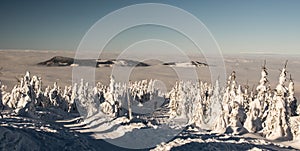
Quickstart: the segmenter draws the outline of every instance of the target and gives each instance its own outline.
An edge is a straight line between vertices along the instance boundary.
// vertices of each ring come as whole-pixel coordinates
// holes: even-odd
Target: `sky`
[[[262,53],[295,54],[300,54],[300,0],[295,0],[280,1],[278,0],[256,0],[250,1],[228,0],[224,1],[218,0],[185,1],[177,0],[166,0],[162,1],[152,0],[126,0],[104,1],[91,0],[87,1],[81,0],[28,0],[24,1],[18,0],[0,0],[0,49],[22,49],[45,50],[76,50],[82,38],[92,25],[106,15],[118,9],[131,5],[143,3],[160,3],[172,5],[180,8],[192,14],[203,22],[214,37],[223,53]],[[118,50],[140,38],[167,37],[178,43],[185,41],[185,39],[168,29],[155,26],[147,26],[134,29],[130,29],[121,33],[108,45],[106,49],[111,51]],[[193,49],[192,46],[186,49]],[[155,35],[152,37],[148,35]]]

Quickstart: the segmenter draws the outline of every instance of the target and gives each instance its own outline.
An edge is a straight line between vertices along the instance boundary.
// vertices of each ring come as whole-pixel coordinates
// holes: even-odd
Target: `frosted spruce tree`
[[[210,98],[210,102],[211,102],[209,107],[207,121],[206,123],[210,126],[208,127],[213,127],[216,123],[218,119],[218,118],[222,113],[222,104],[221,106],[222,100],[222,94],[221,89],[219,85],[219,81],[217,80],[216,80],[212,95]]]
[[[14,110],[17,115],[33,115],[35,110],[34,105],[35,98],[35,94],[33,90],[33,86],[30,84],[31,76],[30,78],[30,73],[27,71],[25,75],[21,80],[20,85],[15,86],[13,92],[14,92],[13,95],[12,99],[10,100],[13,104],[14,102]]]
[[[78,95],[75,99],[78,112],[82,115],[80,116],[89,117],[90,117],[97,113],[99,107],[97,107],[95,102],[94,102],[92,94],[92,90],[86,82],[84,85],[84,81],[82,78],[81,81],[77,91],[77,95]]]
[[[230,124],[230,121],[229,121],[231,114],[230,116],[232,109],[233,105],[235,97],[236,97],[236,80],[235,82],[236,76],[235,71],[233,71],[229,77],[228,80],[227,85],[225,89],[225,92],[223,96],[222,107],[223,105],[223,115],[225,120],[226,126]]]
[[[256,132],[261,130],[263,126],[262,125],[263,122],[266,115],[266,114],[263,113],[267,113],[269,109],[269,101],[268,97],[269,97],[268,93],[270,89],[270,86],[268,82],[267,76],[268,74],[266,66],[266,62],[265,61],[263,67],[262,65],[261,78],[259,84],[256,89],[257,93],[257,95],[254,99],[254,100],[249,102],[249,110],[247,113],[247,118],[245,122],[244,127],[250,132]]]
[[[228,104],[227,108],[224,108],[224,110],[226,109],[225,113],[227,113],[223,115],[228,117],[226,117],[226,126],[227,124],[226,133],[240,134],[248,132],[247,131],[243,126],[243,124],[245,120],[245,115],[244,108],[243,103],[244,105],[243,93],[241,89],[241,85],[237,86],[236,79],[236,74],[234,70],[229,77],[228,79],[228,83],[227,90],[229,89],[229,93],[228,90],[226,95],[229,96],[229,99],[225,100],[227,101],[222,103],[224,104],[223,105],[227,102],[228,102]]]
[[[179,102],[178,101],[180,92],[178,91],[180,91],[179,87],[179,83],[177,82],[176,81],[175,85],[169,93],[169,104],[168,106],[169,110],[169,114],[172,119],[173,117],[177,116],[177,111],[179,104]]]
[[[57,82],[54,82],[53,87],[50,91],[49,94],[50,102],[52,106],[58,107],[59,106],[60,98],[61,100],[60,96],[60,93],[58,85],[57,87]]]
[[[243,112],[243,106],[242,104],[243,100],[243,96],[240,85],[238,89],[237,90],[236,77],[235,71],[233,71],[228,78],[227,84],[225,88],[225,91],[222,98],[222,104],[221,108],[222,110],[218,116],[218,120],[215,121],[218,121],[214,124],[213,128],[213,132],[222,133],[227,132],[225,133],[230,133],[239,134],[246,131],[245,130],[242,125],[245,116]]]
[[[0,88],[1,94],[1,101],[2,99],[1,104],[3,105],[2,109],[5,109],[7,107],[11,108],[12,106],[13,105],[8,103],[10,103],[11,94],[8,92],[6,92],[6,86],[1,83],[2,84]]]
[[[294,83],[291,75],[290,74],[290,79],[288,89],[288,99],[287,103],[288,113],[289,116],[296,116],[297,114],[297,100],[294,95],[295,94],[294,89]]]
[[[275,105],[271,107],[268,113],[268,116],[266,120],[266,126],[264,129],[264,133],[267,139],[290,139],[293,137],[292,136],[289,124],[289,119],[287,107],[287,97],[288,91],[284,84],[286,80],[286,76],[287,72],[286,69],[287,61],[284,67],[281,72],[279,79],[279,83],[276,87],[275,93],[273,98]]]
[[[217,119],[215,124],[213,125],[212,130],[213,132],[220,133],[224,133],[226,130],[227,126],[229,123],[229,117],[231,110],[231,108],[229,104],[231,95],[230,97],[231,80],[235,79],[234,78],[234,76],[232,79],[232,75],[235,76],[234,72],[233,74],[232,72],[231,76],[229,76],[226,87],[225,88],[224,95],[223,93],[221,104],[221,109],[220,114],[216,117]],[[212,98],[214,98],[213,96]]]

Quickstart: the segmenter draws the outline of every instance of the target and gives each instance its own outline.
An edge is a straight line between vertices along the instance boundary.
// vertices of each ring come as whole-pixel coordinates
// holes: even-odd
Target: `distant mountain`
[[[163,63],[163,65],[166,65],[180,67],[207,67],[208,65],[209,64],[197,61],[191,61],[189,62],[171,62]]]
[[[133,66],[142,67],[149,66],[151,65],[141,62],[132,60],[122,59],[112,59],[108,60],[90,59],[76,59],[68,57],[58,56],[56,56],[52,58],[43,62],[38,63],[38,65],[55,66],[84,66],[103,67],[109,67],[113,65],[124,66]]]
[[[113,65],[121,66],[125,66],[134,67],[132,66],[141,67],[146,67],[151,65],[149,64],[137,61],[125,59],[111,59],[107,60],[97,59],[76,59],[68,57],[58,56],[56,56],[48,60],[38,63],[38,65],[53,66],[83,66],[102,67],[110,67]],[[209,64],[197,61],[191,61],[189,62],[170,62],[164,63],[161,65],[166,65],[180,67],[207,67],[208,65]]]
[[[46,61],[38,63],[38,65],[54,66],[69,66],[74,63],[74,59],[73,58],[58,56],[56,56]]]

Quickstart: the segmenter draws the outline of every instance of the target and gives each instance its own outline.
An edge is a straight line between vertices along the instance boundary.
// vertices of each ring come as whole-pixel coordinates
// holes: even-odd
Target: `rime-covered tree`
[[[279,79],[279,83],[276,87],[275,94],[273,99],[275,103],[273,107],[272,105],[268,113],[268,116],[265,123],[266,127],[264,127],[264,133],[267,139],[280,139],[284,138],[287,139],[291,139],[292,137],[289,123],[289,119],[287,107],[287,95],[288,91],[284,84],[286,80],[287,70],[286,72],[286,68],[287,62],[281,72]]]

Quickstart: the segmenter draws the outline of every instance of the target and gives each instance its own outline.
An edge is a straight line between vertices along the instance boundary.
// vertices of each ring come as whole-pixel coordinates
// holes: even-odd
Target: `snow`
[[[152,151],[156,151],[183,150],[291,150],[292,148],[288,146],[279,143],[271,142],[267,141],[262,138],[252,138],[240,136],[235,136],[224,134],[218,134],[206,133],[190,131],[189,130],[188,134],[182,134],[178,136],[173,140],[167,143],[162,143],[156,146],[156,148],[152,149]]]
[[[239,85],[234,71],[229,75],[226,87],[221,87],[218,81],[212,84],[206,82],[178,81],[170,92],[165,93],[155,88],[155,80],[146,80],[124,83],[116,82],[112,75],[109,86],[98,83],[92,88],[83,78],[79,83],[72,86],[66,86],[62,89],[56,82],[51,86],[42,87],[42,78],[26,72],[12,90],[8,91],[5,86],[0,83],[0,105],[1,109],[0,128],[0,150],[42,150],[46,148],[50,150],[74,150],[98,150],[96,143],[104,144],[104,148],[108,149],[120,147],[134,149],[140,149],[149,148],[153,150],[224,150],[289,150],[295,148],[300,149],[299,143],[300,139],[300,108],[294,95],[294,83],[292,77],[287,82],[287,65],[281,70],[275,90],[272,89],[268,79],[267,69],[264,65],[261,71],[261,78],[255,90],[251,91],[246,87]],[[183,67],[190,66],[184,63],[178,65]]]

